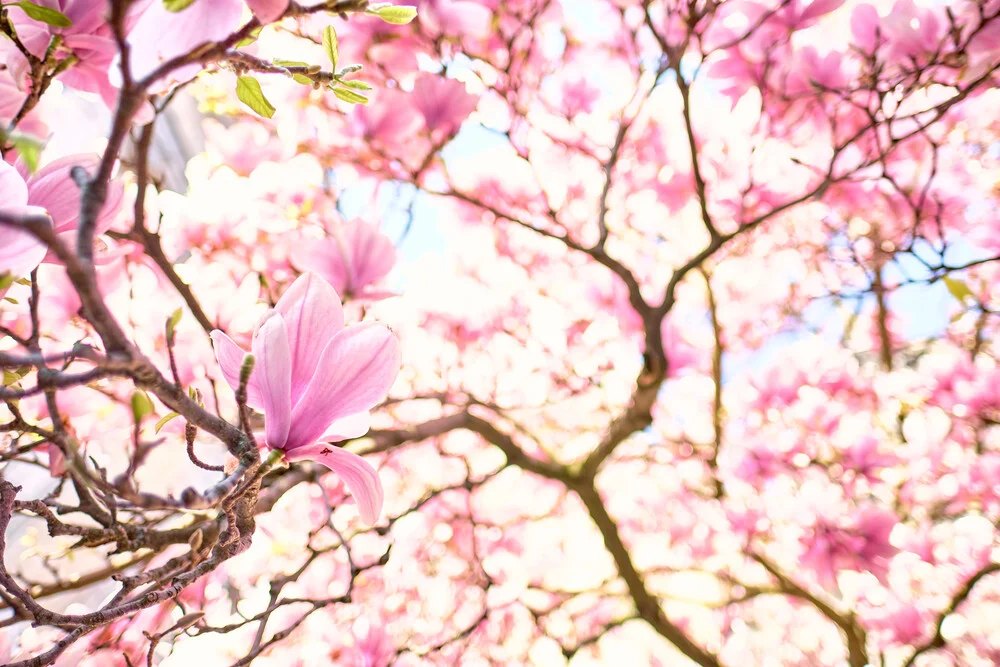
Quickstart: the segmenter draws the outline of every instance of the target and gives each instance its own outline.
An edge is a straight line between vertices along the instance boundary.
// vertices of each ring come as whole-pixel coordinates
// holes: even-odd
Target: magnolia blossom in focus
[[[377,472],[359,456],[325,442],[360,437],[370,429],[370,409],[383,400],[401,368],[399,342],[387,326],[376,323],[363,323],[345,327],[342,305],[335,290],[319,276],[307,273],[297,279],[260,323],[251,342],[256,365],[247,386],[247,406],[264,412],[266,446],[284,452],[287,461],[314,460],[336,472],[345,482],[357,502],[363,521],[373,525],[382,509],[383,491]],[[223,376],[234,390],[239,388],[241,368],[246,352],[222,331],[216,330],[211,334]]]
[[[391,292],[365,289],[386,276],[392,268],[396,259],[395,248],[391,240],[374,226],[360,220],[354,220],[335,230],[333,237],[316,241],[308,240],[292,250],[290,258],[293,265],[300,270],[314,272],[331,284],[338,293],[371,300],[393,296]]]

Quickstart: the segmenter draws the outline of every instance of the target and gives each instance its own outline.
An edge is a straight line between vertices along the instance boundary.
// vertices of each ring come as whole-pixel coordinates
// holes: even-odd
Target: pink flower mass
[[[0,0],[0,664],[16,667],[445,666],[950,667],[1000,664],[1000,0]]]

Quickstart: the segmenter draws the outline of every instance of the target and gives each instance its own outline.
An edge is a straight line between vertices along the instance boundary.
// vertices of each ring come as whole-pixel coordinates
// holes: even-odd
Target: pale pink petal
[[[316,240],[305,240],[293,248],[290,254],[290,259],[293,266],[300,271],[312,272],[323,278],[327,282],[340,294],[345,293],[349,282],[349,278],[342,251],[335,239],[328,238]]]
[[[293,405],[299,399],[312,377],[322,354],[327,345],[344,326],[344,314],[340,299],[335,290],[319,276],[306,272],[294,282],[277,302],[275,309],[282,317],[286,326],[289,346],[292,351],[291,385]]]
[[[30,273],[42,260],[48,251],[46,246],[29,233],[7,225],[0,225],[0,275],[10,274],[16,277],[21,277]],[[30,214],[44,214],[44,210],[33,207],[20,207],[14,208],[0,207],[0,212],[17,215]]]
[[[374,226],[361,221],[355,221],[349,229],[349,241],[351,248],[351,264],[352,276],[350,287],[353,292],[358,290],[385,277],[392,268],[396,260],[396,249],[390,239]]]
[[[337,419],[329,426],[319,440],[325,442],[338,442],[350,439],[362,437],[369,431],[371,422],[371,415],[368,409],[360,412]]]
[[[286,10],[289,4],[289,0],[246,0],[247,4],[262,24],[266,24],[274,21],[280,17]]]
[[[292,425],[288,440],[288,449],[309,445],[317,441],[335,420],[373,407],[385,398],[400,369],[400,350],[398,340],[386,326],[375,323],[368,323],[348,327],[331,340],[320,359],[314,376],[293,410]]]
[[[418,76],[411,94],[413,104],[424,118],[427,128],[431,130],[442,128],[448,130],[457,128],[478,106],[478,97],[468,93],[464,84],[459,81],[430,73],[425,73]]]
[[[856,45],[866,53],[871,53],[875,49],[879,25],[881,20],[876,9],[870,4],[861,4],[854,7],[851,17],[851,29]]]
[[[234,391],[238,391],[240,380],[240,370],[247,352],[237,345],[230,337],[220,330],[213,330],[210,334],[214,344],[217,359],[224,378]],[[256,410],[263,410],[263,399],[254,373],[250,378],[247,388],[247,405]]]
[[[361,457],[338,447],[321,443],[286,451],[286,459],[290,461],[310,460],[323,464],[338,475],[345,483],[357,503],[361,518],[368,525],[373,525],[379,520],[384,497],[383,490],[377,471]]]
[[[133,78],[144,79],[165,62],[193,50],[197,46],[209,42],[218,42],[237,30],[244,7],[242,0],[204,0],[193,3],[179,13],[166,10],[162,2],[153,2],[138,19],[127,40],[131,46],[130,59],[130,68]],[[174,84],[184,82],[194,77],[203,68],[199,62],[174,70],[153,87],[153,92],[164,92]],[[112,63],[110,70],[111,77],[120,78],[117,63]]]
[[[266,443],[270,448],[284,448],[288,439],[291,414],[291,352],[284,322],[278,313],[271,311],[270,315],[263,323],[254,336],[252,347],[255,358],[254,372],[261,392],[265,417]]]
[[[366,288],[353,296],[357,299],[367,301],[377,301],[402,295],[398,292],[384,289],[370,289]]]
[[[28,201],[28,188],[22,176],[14,166],[0,159],[0,201],[4,208],[13,208],[26,205]]]

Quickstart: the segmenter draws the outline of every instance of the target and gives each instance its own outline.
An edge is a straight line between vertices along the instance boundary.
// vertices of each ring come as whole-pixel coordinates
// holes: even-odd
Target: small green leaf
[[[154,426],[154,432],[159,433],[162,428],[170,421],[175,418],[179,416],[179,414],[175,412],[171,412],[156,422]]]
[[[328,25],[324,29],[322,36],[322,42],[327,56],[331,63],[332,70],[336,71],[339,55],[338,41],[336,33],[332,25]]]
[[[343,80],[339,82],[345,87],[356,90],[362,90],[367,91],[372,90],[372,86],[364,81],[358,80]]]
[[[417,15],[417,9],[415,6],[403,5],[398,6],[390,5],[374,5],[369,7],[366,13],[377,16],[387,23],[398,25],[404,25],[410,23]]]
[[[948,290],[959,302],[964,303],[967,298],[975,299],[975,295],[969,287],[961,281],[944,275],[943,280]]]
[[[241,48],[250,44],[254,43],[258,38],[263,26],[261,26],[254,29],[250,32],[249,36],[240,41],[235,44],[235,48]]]
[[[50,7],[42,6],[28,0],[21,0],[23,1],[10,3],[4,6],[16,6],[21,8],[29,18],[56,27],[64,28],[72,26],[72,21],[64,14]]]
[[[175,329],[182,317],[183,311],[180,307],[171,314],[166,323],[166,337],[168,341],[172,343],[175,333]]]
[[[6,289],[13,285],[16,280],[16,278],[13,274],[9,273],[0,274],[0,290]]]
[[[30,172],[33,173],[37,170],[41,151],[43,146],[42,142],[34,138],[22,135],[17,135],[10,138],[11,143],[22,159]]]
[[[287,68],[292,67],[308,67],[308,63],[300,61],[294,61],[278,59],[273,59],[274,64]],[[304,85],[313,85],[313,80],[303,74],[297,73],[293,73],[292,78],[297,82]]]
[[[270,118],[274,115],[275,109],[263,94],[259,83],[255,78],[248,76],[242,76],[237,79],[236,93],[239,99],[254,111],[263,117]]]
[[[137,423],[141,421],[143,417],[154,412],[155,408],[152,401],[146,393],[142,391],[137,391],[132,394],[131,401],[131,407],[134,418]]]
[[[179,12],[187,8],[196,1],[194,0],[163,0],[164,8],[171,12]]]
[[[350,104],[362,104],[367,105],[369,101],[368,98],[347,88],[330,88],[338,98]]]

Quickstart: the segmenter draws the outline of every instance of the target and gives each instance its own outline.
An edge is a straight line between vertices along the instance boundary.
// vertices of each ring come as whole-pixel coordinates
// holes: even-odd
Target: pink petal
[[[73,166],[80,166],[91,172],[97,166],[99,159],[97,155],[85,154],[64,157],[44,166],[28,180],[28,200],[30,204],[44,207],[49,212],[56,230],[61,232],[77,228],[80,209],[80,191],[70,176]],[[123,183],[113,180],[109,187],[105,204],[97,221],[98,233],[105,231],[110,226],[122,205],[124,193]]]
[[[289,4],[289,0],[246,0],[246,3],[262,24],[271,23],[280,17],[286,10]]]
[[[313,272],[327,282],[339,293],[346,292],[349,280],[346,264],[341,250],[336,240],[327,238],[318,240],[307,240],[293,248],[290,254],[290,259],[293,266],[300,271]]]
[[[0,225],[0,275],[10,274],[16,277],[21,277],[30,273],[42,260],[48,251],[46,246],[29,233],[7,225]],[[0,207],[0,212],[15,214],[45,214],[44,210],[33,207]]]
[[[368,525],[373,525],[378,521],[383,503],[384,493],[377,471],[361,457],[341,448],[321,443],[317,443],[306,447],[300,447],[286,452],[286,459],[290,461],[309,460],[315,461],[324,465],[341,477],[357,503],[362,520]]]
[[[350,439],[362,437],[369,431],[371,422],[371,415],[368,409],[357,413],[336,419],[326,430],[320,438],[321,442],[339,442]]]
[[[4,161],[0,160],[0,201],[4,208],[14,208],[26,205],[28,201],[28,190],[25,181],[14,166]]]
[[[213,330],[210,334],[215,347],[216,356],[224,377],[226,381],[234,391],[238,391],[240,378],[240,370],[244,359],[247,353],[233,341],[230,337],[220,330]],[[256,372],[249,379],[247,390],[247,405],[256,410],[263,410],[263,400],[258,385]]]
[[[374,226],[361,221],[355,221],[348,231],[351,256],[351,266],[352,274],[351,287],[352,291],[356,291],[385,277],[392,268],[396,260],[396,249],[390,239]]]
[[[284,322],[278,313],[271,311],[270,315],[261,325],[253,339],[252,348],[256,359],[254,372],[261,392],[265,417],[266,443],[270,448],[284,448],[288,438],[291,414],[291,352]]]
[[[291,430],[288,437],[288,449],[309,445],[317,441],[334,421],[352,414],[370,409],[383,400],[398,374],[401,362],[398,340],[387,327],[375,322],[348,327],[334,337],[325,349],[310,383],[293,409]]]
[[[334,337],[344,326],[344,314],[339,297],[334,289],[316,274],[305,273],[294,282],[277,302],[275,309],[282,317],[285,323],[289,345],[292,352],[291,383],[293,404],[297,402],[314,374],[323,351]]]
[[[151,3],[138,19],[127,39],[131,47],[130,67],[134,79],[144,79],[166,61],[191,51],[196,47],[207,42],[218,42],[233,33],[239,26],[243,8],[242,0],[203,0],[193,3],[180,12],[170,12],[159,1]],[[173,84],[184,82],[194,77],[202,68],[201,64],[195,63],[174,70],[153,87],[153,92],[163,92]],[[113,77],[119,66],[113,63],[109,71]]]

